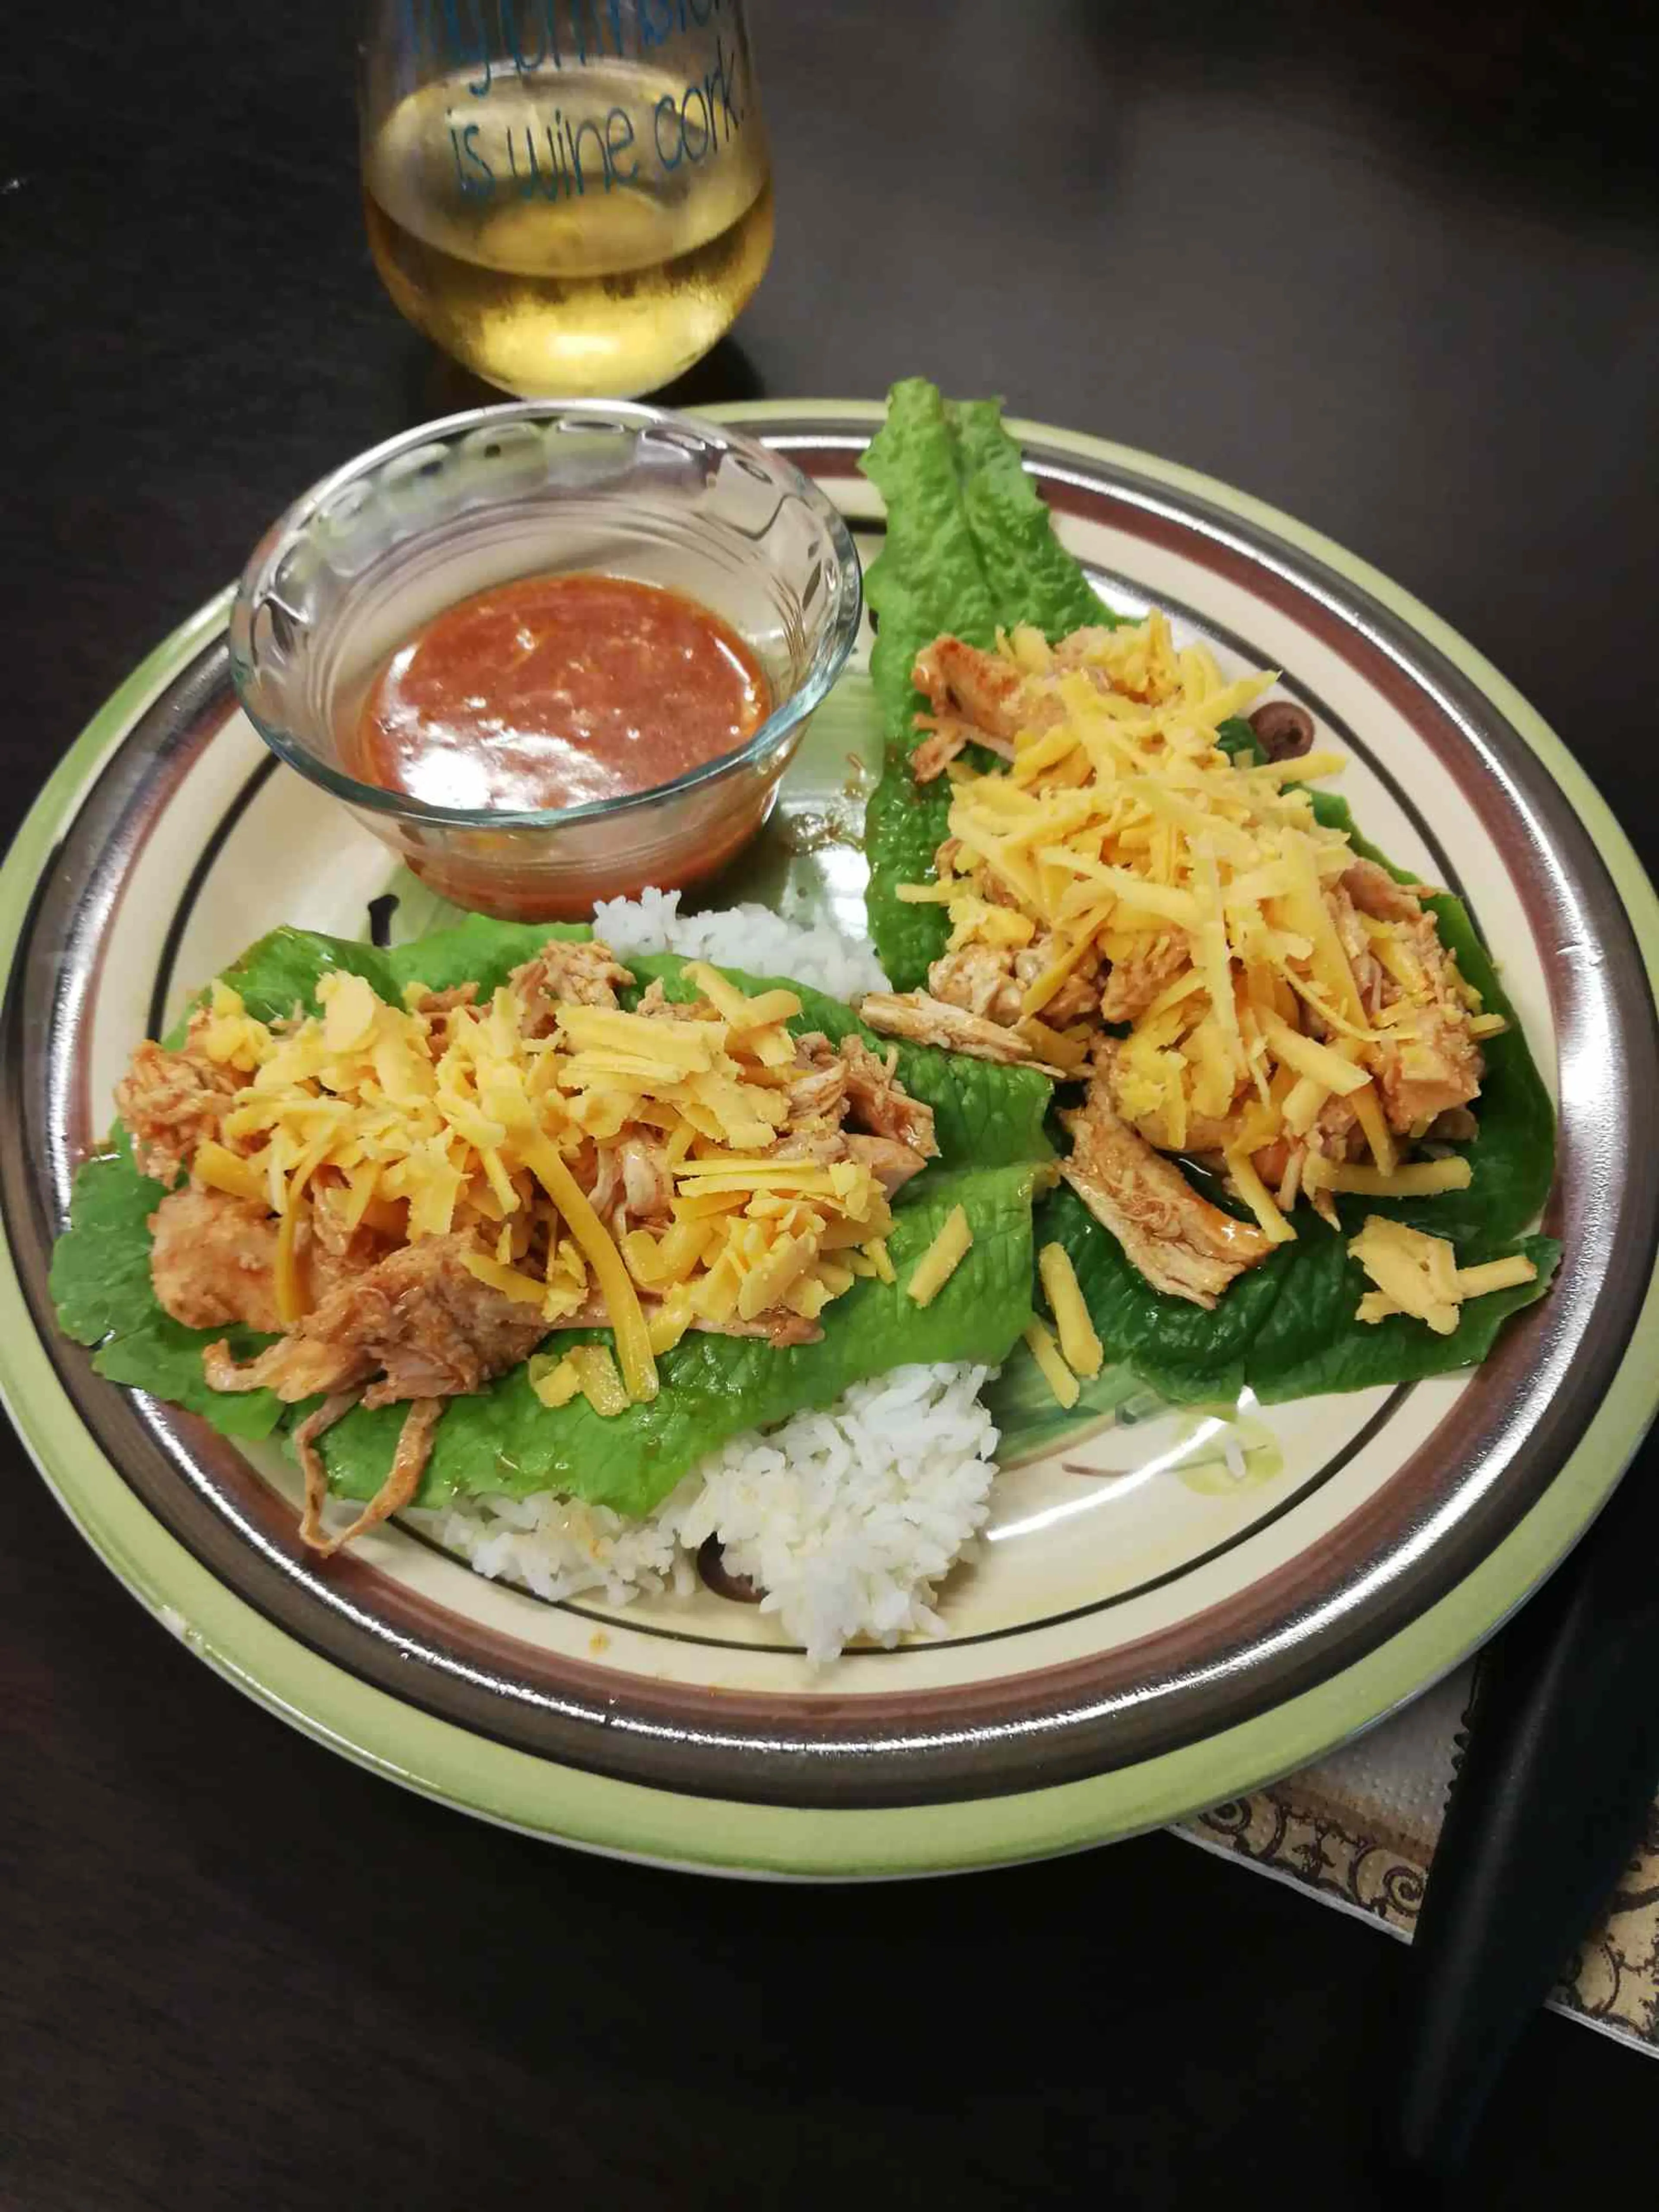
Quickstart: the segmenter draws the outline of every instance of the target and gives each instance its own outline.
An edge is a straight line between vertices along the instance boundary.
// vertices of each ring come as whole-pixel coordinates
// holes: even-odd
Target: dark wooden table
[[[720,2205],[748,2202],[1190,2204],[1278,2195],[1347,2207],[1396,2203],[1375,2134],[1395,2075],[1402,1952],[1337,1916],[1162,1837],[1027,1871],[907,1888],[826,1891],[698,1882],[538,1848],[395,1793],[239,1699],[142,1614],[74,1535],[7,1434],[0,1467],[0,2204],[24,2212],[235,2206]],[[1470,635],[1525,690],[1598,777],[1653,865],[1651,677],[1659,192],[1650,162],[1656,53],[1579,8],[1251,6],[767,0],[753,15],[777,152],[780,228],[774,270],[739,329],[683,394],[874,394],[908,371],[1192,463],[1297,514],[1391,572]],[[6,465],[0,592],[8,624],[0,830],[8,833],[73,732],[150,643],[230,576],[267,519],[326,466],[447,402],[455,386],[381,297],[367,263],[356,193],[349,11],[334,0],[267,8],[92,2],[9,25],[0,133]],[[1596,2185],[1650,2154],[1659,2073],[1579,2028],[1540,2017],[1504,2087],[1467,2203]]]

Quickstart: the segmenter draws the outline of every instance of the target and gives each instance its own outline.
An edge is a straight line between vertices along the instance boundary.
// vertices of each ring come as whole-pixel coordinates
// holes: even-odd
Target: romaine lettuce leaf
[[[285,1018],[298,1006],[307,1012],[316,1012],[315,988],[325,974],[341,971],[362,975],[380,996],[396,1001],[400,986],[393,978],[392,955],[369,944],[284,926],[258,939],[219,979],[240,994],[249,1013],[266,1022]]]
[[[912,718],[927,705],[910,681],[915,654],[942,631],[988,649],[1000,628],[1029,622],[1054,638],[1088,623],[1117,622],[1054,536],[1046,507],[1025,472],[1018,445],[1003,428],[999,401],[945,403],[931,383],[911,378],[891,388],[887,419],[860,465],[881,492],[887,509],[887,539],[866,578],[866,598],[878,627],[870,666],[887,740],[884,771],[866,807],[867,908],[877,951],[896,989],[918,988],[945,946],[949,921],[938,907],[906,905],[896,896],[899,884],[933,879],[934,853],[946,834],[951,789],[945,779],[918,787],[905,765],[919,738]]]
[[[867,909],[877,954],[896,988],[914,988],[944,949],[949,925],[941,909],[900,902],[897,885],[931,878],[934,852],[945,836],[951,788],[943,779],[919,787],[905,765],[918,738],[911,719],[925,704],[910,679],[915,655],[945,629],[986,647],[994,641],[996,618],[968,518],[939,393],[921,380],[908,380],[892,387],[886,421],[860,465],[881,492],[888,510],[887,540],[866,576],[866,599],[877,628],[870,671],[887,738],[883,773],[866,806],[865,843],[870,870]]]
[[[1031,1316],[1031,1195],[1040,1167],[1053,1156],[1043,1127],[1051,1087],[1042,1075],[882,1039],[860,1025],[846,1006],[792,980],[721,969],[740,989],[789,988],[803,1003],[792,1030],[821,1030],[833,1040],[856,1032],[876,1051],[897,1050],[899,1079],[933,1108],[941,1160],[900,1194],[890,1248],[899,1279],[894,1287],[863,1279],[828,1310],[819,1343],[779,1351],[759,1340],[691,1334],[659,1364],[662,1388],[655,1402],[603,1420],[582,1401],[554,1411],[541,1407],[520,1370],[477,1398],[454,1401],[441,1420],[419,1502],[432,1504],[459,1491],[526,1494],[551,1486],[625,1512],[648,1512],[701,1456],[732,1436],[832,1400],[851,1382],[893,1366],[944,1359],[1002,1360]],[[349,1495],[371,1497],[388,1468],[402,1413],[392,1408],[350,1414],[324,1440],[331,1484]],[[958,1202],[968,1210],[975,1245],[933,1305],[920,1310],[902,1291],[908,1272]],[[637,993],[659,980],[672,1000],[697,996],[678,956],[630,956]],[[558,1332],[545,1350],[593,1339],[595,1333]]]
[[[1054,639],[1090,623],[1115,626],[1121,618],[1104,605],[1076,560],[1059,544],[1046,506],[1025,469],[1018,444],[1003,426],[1000,401],[983,399],[945,404],[945,420],[951,434],[969,522],[992,591],[997,621],[1005,627],[1024,621]]]

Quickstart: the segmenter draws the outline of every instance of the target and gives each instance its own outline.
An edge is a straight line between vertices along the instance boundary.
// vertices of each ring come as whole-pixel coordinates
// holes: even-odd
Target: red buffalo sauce
[[[513,580],[447,608],[393,654],[370,688],[356,720],[354,768],[364,780],[446,809],[523,811],[568,808],[658,787],[744,745],[765,718],[769,704],[765,679],[751,650],[716,614],[671,590],[599,574],[568,574]]]

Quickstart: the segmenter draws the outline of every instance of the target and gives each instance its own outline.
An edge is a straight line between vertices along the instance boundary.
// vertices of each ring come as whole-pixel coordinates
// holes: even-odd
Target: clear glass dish
[[[474,410],[399,435],[337,471],[298,500],[256,547],[241,580],[229,626],[232,672],[243,708],[274,752],[345,805],[433,888],[460,906],[518,920],[586,918],[597,898],[697,884],[728,864],[760,827],[811,714],[834,684],[855,638],[862,599],[858,559],[842,518],[815,485],[765,447],[710,424],[629,404],[531,402]],[[444,808],[358,780],[345,765],[349,740],[367,690],[390,653],[447,606],[514,577],[572,570],[597,571],[670,587],[708,605],[750,645],[768,680],[773,708],[744,746],[655,789],[566,809],[522,812]]]

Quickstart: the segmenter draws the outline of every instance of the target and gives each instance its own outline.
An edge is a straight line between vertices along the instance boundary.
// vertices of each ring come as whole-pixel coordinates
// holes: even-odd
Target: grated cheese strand
[[[907,1286],[908,1295],[919,1307],[926,1307],[933,1301],[972,1246],[972,1232],[964,1208],[959,1205],[954,1208],[928,1248],[917,1262]]]
[[[1076,1404],[1081,1391],[1077,1376],[1063,1359],[1051,1332],[1040,1322],[1034,1320],[1024,1332],[1024,1340],[1059,1404],[1067,1411]]]
[[[526,1132],[519,1139],[524,1158],[570,1230],[597,1279],[615,1334],[623,1382],[630,1399],[638,1403],[656,1397],[659,1380],[646,1324],[635,1286],[615,1243],[553,1144],[544,1137]]]
[[[1079,1376],[1091,1378],[1099,1374],[1103,1360],[1103,1349],[1094,1327],[1069,1254],[1060,1243],[1052,1243],[1043,1247],[1038,1259],[1039,1276],[1056,1325],[1060,1352],[1067,1365]]]
[[[1372,1324],[1402,1314],[1421,1321],[1437,1334],[1447,1336],[1456,1330],[1462,1306],[1468,1299],[1536,1280],[1536,1267],[1522,1255],[1459,1269],[1452,1243],[1373,1214],[1348,1247],[1377,1288],[1362,1297],[1357,1318]]]

